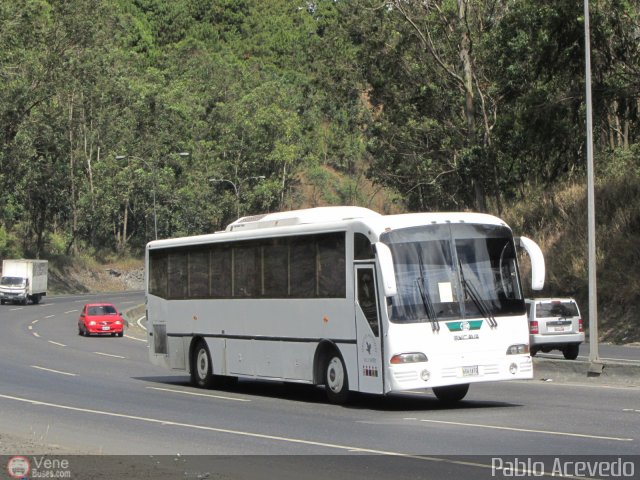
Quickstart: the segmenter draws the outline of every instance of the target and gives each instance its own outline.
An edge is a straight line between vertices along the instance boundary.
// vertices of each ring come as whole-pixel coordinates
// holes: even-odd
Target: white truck
[[[0,304],[10,303],[20,303],[25,305],[30,301],[34,304],[38,304],[47,291],[48,265],[48,260],[8,259],[3,260],[2,276],[0,279]]]

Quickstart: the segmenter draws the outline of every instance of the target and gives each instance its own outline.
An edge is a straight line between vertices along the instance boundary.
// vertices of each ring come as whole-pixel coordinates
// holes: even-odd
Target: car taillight
[[[536,320],[530,322],[530,333],[533,334],[538,334],[539,332],[539,328],[538,321],[534,321]]]
[[[583,323],[583,321],[581,317],[579,320],[579,332],[584,332]]]

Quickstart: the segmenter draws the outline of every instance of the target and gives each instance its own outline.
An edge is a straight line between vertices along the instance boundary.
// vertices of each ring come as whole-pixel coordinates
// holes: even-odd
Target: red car
[[[124,330],[124,321],[113,304],[105,303],[93,303],[84,305],[78,321],[78,334],[88,336],[92,334],[109,335],[122,337]]]

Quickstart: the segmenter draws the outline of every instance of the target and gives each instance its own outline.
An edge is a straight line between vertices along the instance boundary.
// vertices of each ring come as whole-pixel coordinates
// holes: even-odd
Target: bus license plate
[[[462,367],[462,373],[463,377],[476,376],[480,375],[479,374],[479,370],[477,365],[475,366],[466,366]]]

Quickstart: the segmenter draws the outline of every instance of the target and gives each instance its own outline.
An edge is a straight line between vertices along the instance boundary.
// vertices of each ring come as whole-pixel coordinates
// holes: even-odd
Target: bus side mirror
[[[542,290],[544,286],[545,276],[545,263],[543,254],[539,246],[532,240],[526,237],[515,237],[516,245],[524,249],[530,258],[531,262],[532,275],[531,284],[533,290]]]
[[[375,242],[375,248],[376,254],[383,282],[383,291],[385,296],[389,297],[397,295],[397,289],[393,261],[391,251],[387,245],[381,242]]]

